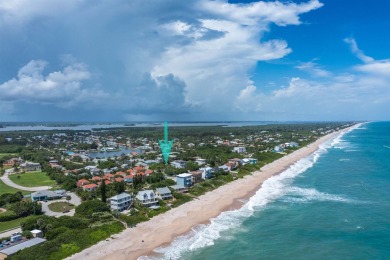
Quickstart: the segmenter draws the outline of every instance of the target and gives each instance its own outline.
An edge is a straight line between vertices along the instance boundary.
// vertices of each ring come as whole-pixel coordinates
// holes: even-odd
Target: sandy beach
[[[87,249],[66,259],[113,259],[117,260],[126,259],[136,259],[140,256],[151,254],[155,248],[168,244],[176,237],[190,231],[192,227],[202,223],[208,223],[211,218],[218,216],[221,212],[239,207],[237,200],[247,198],[253,194],[260,188],[263,182],[274,175],[281,173],[288,167],[301,159],[306,157],[315,152],[321,144],[348,130],[353,127],[352,127],[335,132],[320,138],[315,142],[275,161],[263,167],[258,171],[241,179],[234,181],[205,194],[187,203],[155,217],[148,221],[137,225],[135,228],[126,229],[122,233],[115,235],[115,238],[107,241],[103,241]]]

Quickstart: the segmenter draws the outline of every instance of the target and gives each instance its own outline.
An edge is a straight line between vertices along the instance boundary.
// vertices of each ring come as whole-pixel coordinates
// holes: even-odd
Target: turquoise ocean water
[[[162,259],[390,259],[390,122],[372,122],[363,125],[322,145],[320,149],[312,155],[299,161],[281,174],[266,181],[261,189],[254,196],[244,203],[242,208],[234,211],[225,212],[212,220],[210,225],[203,225],[196,227],[189,234],[179,237],[170,245],[156,250]]]

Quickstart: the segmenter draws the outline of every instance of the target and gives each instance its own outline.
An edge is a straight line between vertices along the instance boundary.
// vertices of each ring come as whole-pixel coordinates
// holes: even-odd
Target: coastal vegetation
[[[63,259],[88,247],[102,240],[109,238],[113,235],[118,233],[124,229],[123,224],[113,218],[112,214],[102,214],[105,212],[96,212],[87,216],[82,214],[75,217],[62,216],[58,218],[45,216],[41,216],[31,217],[22,223],[22,230],[25,231],[36,229],[42,230],[48,242],[29,248],[25,249],[9,257],[9,259],[40,259],[44,260],[55,259]]]

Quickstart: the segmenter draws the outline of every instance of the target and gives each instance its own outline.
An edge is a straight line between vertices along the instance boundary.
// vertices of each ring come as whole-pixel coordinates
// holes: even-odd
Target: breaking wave
[[[292,203],[305,203],[315,201],[326,201],[341,202],[350,203],[355,202],[340,195],[337,195],[325,193],[312,188],[290,187],[289,187],[286,195],[283,199],[282,201]]]

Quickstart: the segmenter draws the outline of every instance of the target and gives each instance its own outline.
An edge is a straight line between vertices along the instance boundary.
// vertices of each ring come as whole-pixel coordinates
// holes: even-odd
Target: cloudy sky
[[[214,0],[103,0],[99,1],[81,0],[0,0],[0,121],[134,121],[165,120],[189,121],[200,120],[279,120],[283,121],[328,120],[390,120],[390,20],[390,0],[367,1],[345,0],[242,1]]]

